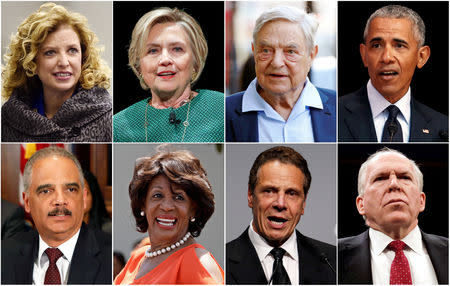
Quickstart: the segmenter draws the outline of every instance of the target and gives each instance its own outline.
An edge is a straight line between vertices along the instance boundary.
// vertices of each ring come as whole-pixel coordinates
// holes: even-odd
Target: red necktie
[[[59,271],[56,264],[57,260],[64,254],[57,248],[47,248],[45,251],[49,259],[49,265],[47,270],[45,276],[44,284],[61,284],[61,279]]]
[[[390,284],[393,285],[412,285],[412,280],[408,261],[403,251],[406,245],[405,243],[399,240],[391,242],[387,247],[395,252],[395,257],[391,265],[390,278]]]

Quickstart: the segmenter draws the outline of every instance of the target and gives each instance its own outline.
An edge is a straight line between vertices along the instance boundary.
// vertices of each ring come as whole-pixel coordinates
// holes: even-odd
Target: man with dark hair
[[[335,284],[335,247],[331,245],[309,238],[294,230],[304,212],[307,196],[311,181],[311,175],[306,160],[297,152],[291,148],[279,146],[267,150],[258,155],[252,167],[250,173],[248,187],[248,206],[252,209],[253,219],[250,225],[241,236],[226,244],[226,280],[228,284]]]
[[[12,238],[2,241],[2,255],[1,279],[3,284],[111,284],[112,280],[111,263],[111,237],[105,233],[90,228],[83,223],[86,193],[82,171],[80,164],[74,155],[62,148],[56,147],[50,147],[37,151],[28,161],[24,170],[24,191],[23,196],[25,211],[31,214],[37,231],[32,231],[18,234]]]
[[[448,117],[420,103],[413,98],[410,87],[416,67],[420,69],[425,65],[430,56],[430,47],[425,44],[425,24],[421,18],[416,12],[409,8],[397,5],[389,5],[379,9],[372,14],[368,20],[364,32],[364,43],[360,44],[360,52],[363,63],[367,68],[370,79],[366,86],[357,91],[339,98],[338,117],[339,141],[344,142],[356,141],[373,142],[415,142],[448,141]]]

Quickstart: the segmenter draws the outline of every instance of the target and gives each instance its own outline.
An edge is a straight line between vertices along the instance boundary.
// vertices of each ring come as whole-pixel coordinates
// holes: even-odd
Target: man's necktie
[[[405,243],[399,240],[391,242],[388,246],[389,249],[395,252],[395,257],[391,265],[390,278],[390,285],[411,285],[412,281],[411,274],[408,261],[403,251],[406,245]]]
[[[403,142],[403,135],[401,126],[398,120],[397,119],[397,115],[398,115],[400,111],[398,107],[394,105],[390,105],[385,109],[388,110],[389,114],[388,118],[385,123],[382,136],[382,142]]]
[[[275,260],[273,264],[273,271],[272,275],[273,279],[273,283],[271,284],[278,285],[287,284],[291,284],[289,277],[284,266],[283,265],[283,257],[286,252],[283,248],[273,248],[270,253],[271,253]]]
[[[56,264],[57,260],[64,254],[57,248],[47,248],[45,251],[48,257],[49,261],[49,265],[47,270],[45,276],[44,284],[61,284],[61,279],[59,271]]]

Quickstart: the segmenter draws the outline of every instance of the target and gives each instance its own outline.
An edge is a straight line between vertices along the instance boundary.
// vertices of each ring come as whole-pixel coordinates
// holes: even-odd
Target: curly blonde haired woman
[[[111,98],[106,89],[110,86],[110,70],[100,56],[100,50],[96,45],[98,38],[88,27],[86,18],[80,14],[68,11],[63,6],[45,2],[38,10],[27,17],[19,26],[16,34],[12,36],[8,51],[4,57],[6,64],[2,72],[2,96],[6,101],[2,107],[2,142],[82,142],[111,142],[112,110]]]

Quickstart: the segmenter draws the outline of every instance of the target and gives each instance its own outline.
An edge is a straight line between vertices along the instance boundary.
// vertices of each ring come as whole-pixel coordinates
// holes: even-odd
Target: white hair
[[[259,32],[266,23],[277,20],[285,20],[290,22],[297,23],[301,29],[304,35],[309,52],[314,48],[315,44],[315,34],[318,28],[319,24],[315,17],[296,7],[286,6],[277,6],[266,11],[261,14],[256,21],[256,23],[253,32],[253,44],[256,45],[257,36]]]
[[[423,188],[423,175],[418,166],[415,162],[407,157],[402,153],[396,150],[385,147],[376,152],[370,156],[368,158],[361,166],[359,170],[358,179],[358,194],[360,197],[364,196],[365,189],[367,182],[367,170],[369,163],[381,156],[390,154],[399,156],[403,157],[408,160],[411,164],[413,168],[414,176],[417,181],[419,191],[422,192]]]

